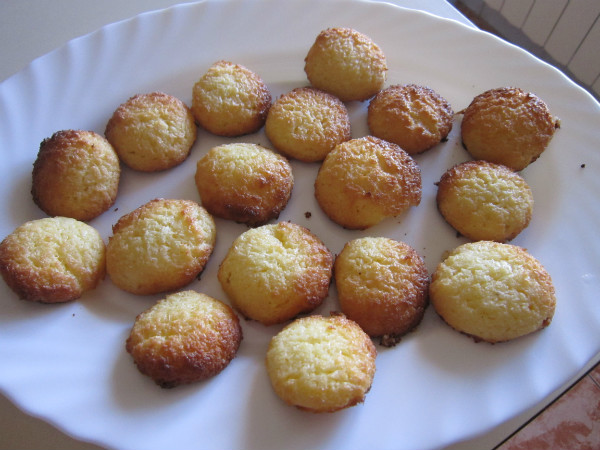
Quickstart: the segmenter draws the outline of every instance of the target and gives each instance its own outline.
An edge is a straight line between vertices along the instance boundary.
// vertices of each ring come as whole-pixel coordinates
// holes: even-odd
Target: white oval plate
[[[512,342],[496,345],[478,344],[448,328],[430,307],[421,325],[395,348],[379,348],[376,377],[364,404],[334,414],[313,416],[283,404],[272,391],[262,362],[270,337],[280,329],[244,321],[244,339],[238,355],[224,372],[205,382],[163,391],[139,373],[123,346],[135,316],[162,296],[137,297],[120,292],[109,280],[75,303],[49,306],[20,301],[2,282],[0,308],[0,388],[19,406],[76,437],[113,448],[134,449],[196,448],[201,449],[426,449],[445,445],[487,430],[534,405],[575,375],[600,349],[600,309],[597,305],[600,244],[597,234],[599,221],[600,109],[597,103],[558,71],[499,39],[449,20],[379,2],[289,1],[248,2],[213,1],[170,8],[102,28],[41,58],[0,85],[0,140],[3,163],[0,167],[0,230],[3,237],[23,222],[44,216],[30,198],[31,168],[41,141],[59,129],[76,128],[102,132],[115,107],[134,94],[162,90],[190,103],[192,85],[215,60],[226,59],[246,65],[264,78],[275,97],[307,82],[303,69],[305,54],[320,30],[334,26],[351,26],[372,37],[385,51],[390,69],[387,84],[416,83],[431,86],[460,111],[481,91],[510,84],[537,93],[561,120],[562,126],[542,157],[522,173],[534,191],[535,205],[532,223],[513,243],[526,247],[552,273],[559,300],[554,321],[546,330]],[[337,254],[347,240],[364,235],[385,235],[409,242],[424,257],[431,272],[444,252],[464,242],[441,218],[435,207],[435,183],[452,164],[469,159],[460,142],[458,115],[448,141],[416,158],[424,174],[422,205],[364,232],[347,232],[326,219],[313,198],[313,180],[319,165],[293,162],[296,183],[291,201],[280,217],[309,227]],[[199,199],[193,180],[196,162],[211,146],[229,141],[201,132],[190,157],[183,165],[162,174],[140,174],[124,168],[116,206],[91,222],[107,240],[113,225],[121,215],[155,197]],[[189,287],[227,301],[216,280],[216,270],[233,239],[247,228],[217,219],[218,245],[202,277]],[[354,138],[366,134],[366,103],[351,103]],[[317,312],[325,313],[338,308],[333,285],[330,296]],[[271,145],[262,132],[235,140]]]

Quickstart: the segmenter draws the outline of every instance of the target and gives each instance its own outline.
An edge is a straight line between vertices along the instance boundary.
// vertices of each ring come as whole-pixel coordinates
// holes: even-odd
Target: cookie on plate
[[[68,302],[79,298],[86,292],[95,288],[105,276],[105,262],[106,254],[105,245],[99,233],[90,225],[72,218],[62,217],[54,217],[29,221],[18,227],[0,243],[0,271],[6,283],[21,299],[45,303]]]
[[[423,260],[413,248],[405,243],[385,237],[362,237],[347,242],[335,260],[334,269],[335,283],[342,313],[359,324],[364,331],[372,337],[380,337],[382,346],[394,346],[403,335],[414,329],[421,321],[427,306],[429,274]]]
[[[364,101],[376,94],[384,85],[387,73],[387,63],[385,55],[382,50],[371,38],[360,32],[350,28],[337,27],[323,30],[318,34],[305,59],[305,73],[312,86],[333,94],[343,101]]]
[[[479,241],[461,245],[455,249],[439,264],[434,273],[430,285],[430,300],[441,318],[453,328],[480,341],[494,343],[508,341],[535,332],[548,326],[551,322],[554,314],[556,301],[554,287],[550,276],[541,263],[524,249],[514,245],[489,241]]]
[[[211,149],[203,158],[198,161],[195,176],[195,182],[204,207],[215,216],[254,226],[260,225],[277,218],[286,205],[291,195],[294,182],[291,165],[285,157],[257,144],[247,143],[233,143],[220,145]]]
[[[283,95],[275,101],[268,113],[265,128],[267,136],[276,149],[289,157],[306,162],[322,161],[327,154],[338,144],[350,139],[351,133],[350,118],[345,105],[336,97],[324,91],[308,87],[295,89]]]
[[[354,322],[339,314],[327,317],[316,315],[297,319],[272,338],[266,356],[266,367],[274,391],[285,403],[313,413],[335,412],[362,403],[372,384],[376,368],[376,348],[367,334]]]
[[[41,142],[38,154],[33,166],[32,177],[32,197],[35,202],[47,215],[69,217],[82,221],[88,221],[100,215],[113,205],[117,196],[121,171],[119,159],[112,145],[102,136],[92,131],[74,130],[61,130]]]
[[[320,239],[304,227],[288,222],[281,222],[250,229],[241,234],[233,243],[219,268],[218,280],[235,308],[247,318],[255,320],[265,325],[281,323],[293,318],[299,314],[311,311],[321,304],[328,293],[332,275],[333,256]]]
[[[412,84],[405,85],[393,85],[379,92],[369,103],[367,119],[369,128],[372,135],[397,144],[410,154],[422,153],[446,139],[452,128],[453,122],[453,110],[448,101],[431,88]]]
[[[480,160],[458,164],[444,173],[438,183],[438,189],[436,198],[438,209],[449,224],[465,237],[474,240],[490,240],[505,242],[513,239],[530,223],[534,203],[532,191],[526,181],[517,173],[505,166]]]
[[[122,161],[132,169],[147,172],[162,171],[173,167],[181,163],[187,158],[196,139],[197,131],[193,116],[190,110],[182,101],[175,97],[161,92],[154,92],[147,94],[139,94],[131,98],[116,109],[106,126],[105,135],[108,140],[114,147]]]
[[[155,199],[122,216],[113,227],[113,234],[109,239],[107,246],[107,271],[115,285],[128,292],[143,295],[152,294],[179,289],[194,280],[203,270],[213,250],[216,237],[215,223],[211,215],[197,203],[189,200],[169,199]]]
[[[222,136],[238,136],[255,132],[264,125],[272,100],[270,91],[260,76],[244,66],[227,61],[217,61],[207,71],[193,86],[192,109],[195,118],[198,124],[211,133]]]
[[[420,169],[412,157],[397,145],[372,136],[349,140],[337,145],[326,157],[317,175],[315,183],[315,196],[321,208],[334,222],[348,229],[365,229],[377,224],[386,218],[400,215],[410,207],[418,205],[421,199],[421,176]]]
[[[162,388],[172,388],[182,384],[197,382],[217,375],[227,367],[236,354],[243,337],[242,329],[236,314],[228,305],[204,294],[189,290],[170,294],[136,317],[135,321],[126,342],[126,349],[131,355],[140,372],[150,377]]]
[[[461,131],[463,144],[468,152],[476,159],[481,159],[507,166],[516,171],[520,171],[536,160],[546,149],[559,125],[559,120],[551,114],[546,103],[535,94],[513,87],[504,87],[489,90],[476,96],[463,112]]]

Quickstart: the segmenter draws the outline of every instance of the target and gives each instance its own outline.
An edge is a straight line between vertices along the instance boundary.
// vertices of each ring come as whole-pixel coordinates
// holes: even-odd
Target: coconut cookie
[[[161,92],[154,92],[147,94],[139,94],[131,98],[116,109],[106,126],[105,135],[109,142],[113,145],[122,161],[132,169],[147,172],[161,171],[171,168],[181,163],[187,158],[196,139],[197,131],[193,116],[190,110],[182,101],[175,97]]]
[[[322,161],[327,154],[338,144],[351,138],[351,130],[349,114],[344,104],[336,97],[321,90],[313,88],[297,88],[288,93],[281,96],[272,106],[268,113],[265,128],[267,136],[276,149],[289,157],[306,162]]]
[[[218,300],[197,292],[189,290],[169,295],[136,317],[135,321],[126,342],[126,349],[131,355],[140,372],[150,377],[162,388],[171,388],[183,384],[192,383],[215,376],[227,367],[236,354],[243,337],[238,317],[230,307]]]
[[[491,240],[503,242],[513,239],[528,226],[532,216],[534,200],[532,192],[526,181],[518,174],[505,166],[479,160],[459,164],[448,170],[440,179],[436,198],[438,209],[449,224],[465,237],[474,240]]]
[[[0,271],[6,283],[21,299],[46,303],[55,303],[71,301],[79,298],[86,292],[95,288],[105,276],[105,262],[106,254],[105,245],[100,235],[93,227],[75,219],[63,217],[55,217],[29,221],[18,227],[0,243]]]
[[[507,166],[516,171],[520,171],[536,160],[546,149],[559,125],[559,120],[551,114],[545,102],[534,94],[515,87],[505,87],[489,90],[475,97],[463,113],[461,128],[462,141],[468,152],[476,159],[481,159]]]
[[[385,55],[382,50],[371,38],[351,28],[342,28],[338,27],[324,30],[320,32],[305,58],[305,72],[312,86],[330,93],[336,96],[343,101],[364,101],[376,94],[383,87],[387,73],[387,64]]]
[[[375,372],[376,349],[368,335],[354,322],[341,315],[334,315],[327,317],[316,315],[298,319],[287,326],[271,340],[266,357],[266,367],[274,391],[285,403],[313,413],[334,412],[362,403],[371,387]]]
[[[344,141],[333,149],[326,157],[317,175],[315,183],[315,196],[321,208],[334,222],[348,229],[365,229],[377,224],[386,218],[400,215],[412,206],[419,205],[421,198],[421,171],[411,156],[395,144],[370,136]]]
[[[74,130],[63,130],[55,133],[49,138],[43,140],[33,166],[32,179],[32,196],[35,203],[48,215],[69,217],[82,221],[88,221],[100,215],[113,205],[117,196],[121,170],[118,156],[111,144],[102,136],[92,131]]]
[[[254,226],[258,226],[278,217],[287,204],[292,192],[294,181],[291,165],[285,157],[257,144],[245,143],[233,143],[213,147],[197,164],[195,182],[204,207],[215,216]]]
[[[284,322],[302,313],[311,311],[321,304],[328,293],[332,274],[333,256],[320,239],[305,228],[289,222],[281,222],[250,229],[243,233],[235,240],[221,264],[218,273],[218,280],[235,308],[246,317],[268,325]]]
[[[124,290],[135,294],[146,295],[179,289],[192,281],[202,272],[213,250],[216,237],[215,223],[211,215],[197,203],[189,200],[165,199],[155,199],[121,217],[113,227],[113,234],[109,239],[107,246],[107,271],[115,285]]]
[[[429,292],[431,302],[442,319],[455,329],[478,340],[493,343],[511,340],[535,332],[548,326],[551,322],[554,314],[556,301],[554,287],[550,276],[541,263],[521,247],[490,241],[480,241],[461,245],[451,252],[445,260],[440,263],[433,274]]]
[[[192,109],[195,118],[198,124],[211,133],[222,136],[237,136],[255,132],[264,125],[272,100],[270,92],[262,78],[251,70],[241,65],[226,61],[217,61],[207,71],[193,86]]]
[[[379,92],[369,103],[367,119],[369,128],[372,135],[394,143],[410,154],[422,153],[446,139],[452,128],[453,122],[453,110],[448,101],[431,88],[412,84],[406,85],[393,85]]]
[[[372,337],[380,337],[382,345],[389,346],[395,345],[403,335],[414,329],[422,320],[427,304],[429,275],[423,260],[412,247],[405,243],[384,237],[365,237],[354,239],[346,244],[336,258],[334,267],[335,283],[342,312],[350,319],[358,323],[364,331]]]

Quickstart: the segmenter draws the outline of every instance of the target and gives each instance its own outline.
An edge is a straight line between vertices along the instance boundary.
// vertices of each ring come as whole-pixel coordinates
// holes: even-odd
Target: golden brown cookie
[[[100,215],[114,204],[118,191],[120,176],[120,162],[114,149],[105,138],[92,131],[72,130],[63,130],[42,141],[33,167],[32,178],[32,196],[35,203],[48,215],[69,217],[82,221],[88,221]]]
[[[321,208],[333,221],[348,229],[365,229],[377,224],[386,218],[397,216],[406,211],[409,207],[419,205],[421,197],[421,174],[418,166],[411,156],[395,144],[370,136],[347,141],[338,145],[326,157],[318,173],[315,183],[315,196]]]
[[[393,85],[381,91],[370,101],[368,109],[368,125],[372,135],[394,143],[398,145],[410,154],[422,153],[446,139],[452,128],[453,122],[453,111],[449,102],[431,88],[412,84],[406,85]]]
[[[265,128],[267,136],[276,149],[289,157],[308,162],[321,161],[338,144],[351,138],[351,128],[349,114],[344,104],[336,97],[321,90],[313,88],[298,88],[281,96],[272,106],[268,113]]]
[[[218,280],[235,308],[246,317],[268,325],[284,322],[302,313],[311,311],[322,303],[328,292],[332,274],[333,256],[320,239],[305,228],[289,222],[281,222],[250,229],[243,233],[235,240],[221,264],[218,273]]]
[[[387,65],[386,58],[382,50],[371,38],[351,28],[330,28],[320,32],[305,59],[305,72],[312,86],[333,94],[343,101],[364,101],[376,94],[383,87],[387,73]]]
[[[113,234],[109,239],[107,247],[107,271],[115,285],[124,290],[135,294],[146,295],[179,289],[194,280],[203,270],[213,250],[216,237],[215,223],[211,215],[197,203],[189,200],[165,199],[155,199],[121,217],[113,227]]]
[[[230,307],[220,301],[198,292],[190,290],[172,294],[167,296],[139,315],[136,319],[126,342],[126,349],[131,355],[140,372],[150,377],[162,388],[172,388],[182,384],[191,383],[215,376],[227,367],[236,354],[243,337],[238,317]]]
[[[105,245],[100,235],[93,227],[75,219],[63,217],[55,217],[29,221],[18,227],[0,243],[0,271],[6,283],[21,299],[46,303],[55,303],[71,301],[79,298],[86,292],[95,288],[105,276]]]
[[[384,237],[363,237],[347,242],[336,258],[334,268],[335,281],[341,310],[348,318],[358,323],[364,331],[372,337],[381,337],[381,344],[385,346],[393,346],[407,333],[415,328],[422,320],[427,304],[428,294],[429,274],[423,260],[412,247],[405,243]]]
[[[291,195],[294,182],[291,165],[285,157],[257,144],[245,143],[233,143],[213,147],[197,164],[195,182],[204,207],[215,216],[254,226],[260,225],[277,218],[286,205]]]
[[[266,367],[274,391],[285,403],[313,413],[335,412],[362,403],[371,387],[375,372],[376,348],[367,334],[354,322],[338,314],[327,317],[316,315],[297,319],[272,338],[266,356]]]
[[[222,136],[238,136],[255,132],[264,125],[272,98],[269,90],[260,76],[244,66],[227,61],[218,61],[212,65],[202,77],[193,85],[192,110],[198,124],[211,133]]]
[[[490,240],[505,242],[514,238],[530,223],[534,203],[532,191],[526,181],[518,174],[505,166],[479,160],[458,164],[444,173],[439,182],[436,200],[439,211],[449,224],[465,237],[474,240]]]
[[[438,266],[433,274],[430,286],[430,299],[436,310],[443,320],[456,330],[472,337],[477,341],[481,340],[493,343],[511,340],[534,332],[544,328],[550,324],[554,314],[556,301],[554,287],[550,276],[541,263],[521,247],[492,241],[480,241],[461,245],[452,251]]]
[[[475,158],[505,165],[516,171],[522,170],[537,159],[547,147],[559,125],[559,120],[552,115],[544,101],[534,94],[515,87],[507,87],[489,90],[475,97],[464,111],[461,127],[462,141],[468,152]]]
[[[105,136],[114,147],[122,161],[132,169],[147,172],[159,171],[171,168],[181,163],[187,158],[196,139],[197,131],[193,116],[189,108],[179,99],[161,92],[135,95],[117,108],[108,122],[105,131]]]

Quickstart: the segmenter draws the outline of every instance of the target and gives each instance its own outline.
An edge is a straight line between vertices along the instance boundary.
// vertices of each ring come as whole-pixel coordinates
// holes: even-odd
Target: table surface
[[[61,46],[70,40],[96,30],[105,25],[131,17],[143,12],[164,8],[187,1],[175,0],[129,0],[125,2],[120,0],[1,0],[0,8],[0,81],[7,79],[27,66],[33,60]],[[0,449],[46,449],[77,450],[98,449],[95,445],[73,439],[45,422],[23,413],[5,397],[0,394]],[[576,380],[599,360],[597,356],[569,382],[535,406],[485,434],[465,442],[452,445],[444,450],[493,449],[563,392]],[[445,0],[389,0],[400,6],[419,9],[469,25],[474,26],[470,21]]]

